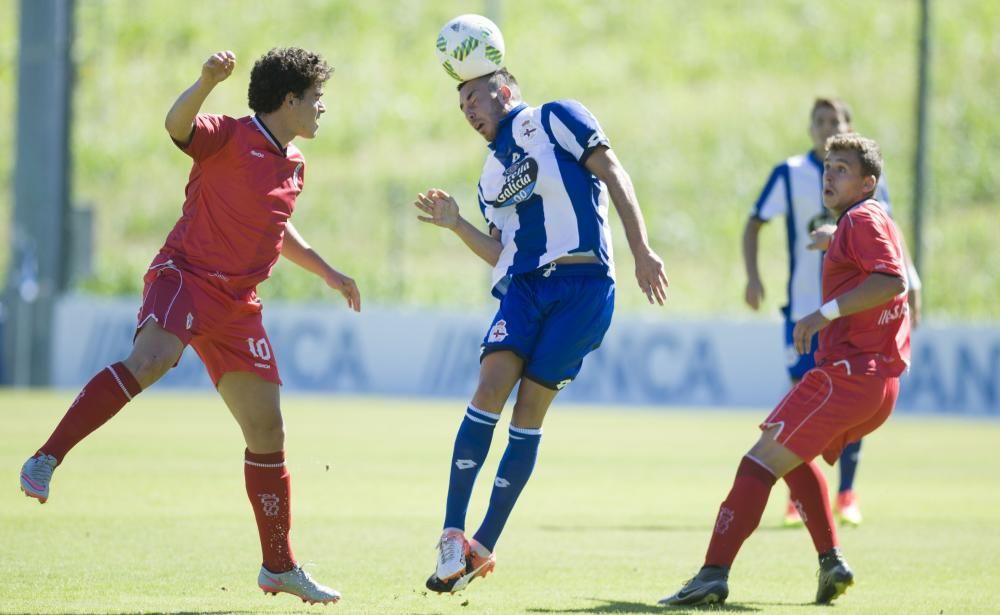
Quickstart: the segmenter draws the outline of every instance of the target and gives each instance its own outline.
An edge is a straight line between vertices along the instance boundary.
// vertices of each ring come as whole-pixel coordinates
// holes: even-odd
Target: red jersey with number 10
[[[286,224],[293,211],[296,198],[303,188],[304,159],[300,151],[290,143],[285,151],[256,117],[231,118],[227,116],[202,114],[197,116],[192,138],[186,146],[178,146],[194,160],[185,192],[186,196],[181,216],[170,233],[157,260],[167,257],[182,269],[214,279],[235,296],[244,296],[269,275],[280,254]]]
[[[822,286],[824,303],[856,287],[873,274],[883,274],[906,279],[900,238],[896,227],[882,206],[874,200],[865,200],[851,207],[841,216],[823,262]],[[910,324],[906,294],[902,293],[885,303],[863,311],[836,319],[820,332],[816,364],[847,359],[857,374],[860,364],[862,372],[887,377],[898,376],[907,369],[910,359]]]

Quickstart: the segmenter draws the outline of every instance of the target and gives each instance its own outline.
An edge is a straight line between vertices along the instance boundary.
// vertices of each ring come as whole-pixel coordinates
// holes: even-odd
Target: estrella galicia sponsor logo
[[[538,177],[538,164],[532,157],[526,157],[511,165],[504,173],[504,183],[494,203],[494,207],[501,208],[519,204],[532,196]]]

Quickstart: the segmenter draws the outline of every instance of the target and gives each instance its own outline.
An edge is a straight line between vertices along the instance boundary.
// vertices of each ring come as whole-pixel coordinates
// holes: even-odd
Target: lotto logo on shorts
[[[506,328],[506,323],[502,318],[495,323],[489,334],[489,342],[499,342],[504,340],[508,335]]]
[[[263,511],[266,516],[277,516],[279,512],[279,505],[280,499],[276,494],[267,493],[263,494],[257,494],[261,503]]]

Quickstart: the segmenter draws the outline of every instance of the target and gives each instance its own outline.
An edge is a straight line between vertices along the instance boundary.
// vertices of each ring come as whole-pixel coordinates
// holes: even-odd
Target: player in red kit
[[[310,603],[338,601],[339,592],[319,584],[296,564],[290,545],[290,478],[285,464],[283,423],[279,399],[280,376],[262,321],[256,285],[267,278],[280,255],[322,278],[330,287],[342,293],[351,309],[360,311],[360,294],[354,281],[331,267],[301,236],[289,220],[304,183],[304,157],[292,143],[293,138],[314,138],[324,109],[323,87],[333,71],[318,54],[295,48],[271,49],[255,63],[251,73],[248,96],[253,115],[239,118],[198,113],[212,89],[231,75],[237,59],[231,51],[216,52],[203,64],[200,78],[179,96],[166,116],[165,129],[178,147],[193,159],[182,214],[147,272],[133,347],[129,357],[102,370],[83,388],[52,435],[23,466],[19,482],[25,494],[44,503],[48,498],[52,474],[72,447],[115,415],[122,407],[176,365],[185,347],[190,344],[202,359],[217,390],[239,424],[245,439],[245,482],[260,534],[263,560],[257,583],[266,593],[288,592]]]
[[[702,569],[676,593],[659,601],[664,605],[696,605],[722,602],[728,597],[728,572],[743,542],[755,531],[776,480],[784,477],[818,552],[820,568],[816,603],[829,603],[854,583],[853,574],[840,552],[825,479],[814,458],[821,455],[829,463],[835,463],[845,445],[877,429],[891,414],[899,391],[899,377],[908,367],[910,351],[910,325],[906,295],[906,272],[899,233],[884,209],[872,198],[883,166],[877,143],[854,133],[835,135],[827,141],[823,180],[823,203],[837,219],[837,227],[823,261],[823,306],[798,321],[792,334],[797,352],[809,353],[812,335],[820,333],[816,367],[808,372],[761,424],[761,438],[742,459],[731,490],[720,508]]]

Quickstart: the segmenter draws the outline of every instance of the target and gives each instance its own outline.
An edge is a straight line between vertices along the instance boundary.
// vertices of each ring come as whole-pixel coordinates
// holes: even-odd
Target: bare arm
[[[751,215],[746,222],[743,237],[743,256],[747,279],[747,284],[745,290],[745,302],[754,310],[758,310],[765,296],[765,291],[761,279],[758,264],[759,233],[765,222]]]
[[[288,260],[323,279],[327,285],[341,293],[347,301],[348,307],[360,313],[361,305],[360,292],[354,280],[331,267],[303,238],[291,222],[287,222],[285,229],[281,253]]]
[[[234,69],[236,58],[232,51],[221,51],[210,56],[203,65],[201,75],[198,80],[180,95],[169,110],[165,119],[165,127],[168,133],[175,141],[186,145],[191,138],[195,118],[204,102],[216,85],[229,77]]]
[[[669,285],[662,261],[649,245],[647,231],[630,176],[620,163],[612,150],[599,145],[587,159],[584,166],[607,186],[613,204],[622,222],[628,243],[635,261],[635,276],[640,288],[646,295],[651,304],[655,301],[662,306],[666,298],[666,290]]]
[[[863,282],[853,289],[842,294],[835,298],[838,304],[841,317],[860,312],[886,303],[907,290],[906,281],[901,277],[873,272]],[[812,336],[832,322],[825,317],[818,310],[797,321],[793,333],[793,338],[796,350],[801,354],[805,354],[810,350]]]
[[[426,215],[417,215],[420,221],[428,223],[451,230],[462,240],[471,251],[492,266],[496,265],[502,250],[502,246],[499,237],[499,231],[494,230],[490,235],[483,232],[461,217],[457,203],[448,193],[437,189],[430,189],[426,194],[420,193],[414,203],[415,207]]]
[[[907,243],[901,229],[897,226],[897,231],[900,238],[903,258],[907,273],[908,303],[912,327],[915,328],[919,326],[922,316],[922,283],[909,252]]]

